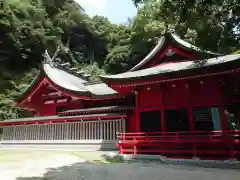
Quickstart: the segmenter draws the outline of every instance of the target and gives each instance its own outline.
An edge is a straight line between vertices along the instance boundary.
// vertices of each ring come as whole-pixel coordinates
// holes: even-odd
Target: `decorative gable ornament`
[[[146,90],[149,91],[151,90],[151,87],[148,86]]]
[[[167,56],[171,56],[175,54],[175,51],[172,49],[168,49],[165,54]]]

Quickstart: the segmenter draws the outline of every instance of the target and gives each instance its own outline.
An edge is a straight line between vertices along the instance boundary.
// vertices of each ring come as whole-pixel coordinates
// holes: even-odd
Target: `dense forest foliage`
[[[119,73],[127,70],[140,61],[153,47],[162,33],[174,31],[183,38],[203,48],[224,53],[231,53],[240,49],[239,45],[240,35],[240,7],[237,0],[195,0],[191,1],[187,0],[181,0],[177,1],[171,0],[134,0],[133,2],[138,9],[136,16],[130,19],[124,24],[112,24],[106,17],[96,16],[91,18],[85,13],[83,8],[72,0],[0,0],[0,119],[12,118],[25,116],[25,112],[13,107],[13,99],[22,93],[37,73],[38,66],[43,59],[44,51],[47,49],[52,56],[58,46],[60,49],[59,56],[62,61],[69,62],[80,69],[84,69],[87,73],[91,74],[91,80],[97,79],[99,74],[106,73]]]

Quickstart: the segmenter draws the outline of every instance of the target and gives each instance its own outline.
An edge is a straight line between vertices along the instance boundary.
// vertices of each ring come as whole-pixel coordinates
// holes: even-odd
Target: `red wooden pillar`
[[[160,87],[160,105],[161,111],[160,109],[161,117],[161,126],[162,134],[165,134],[166,130],[165,117],[164,105],[163,96],[164,88],[162,87]]]
[[[162,134],[165,134],[166,130],[165,119],[165,113],[163,108],[161,111],[161,124]]]
[[[37,111],[33,111],[34,115],[34,117],[38,117],[39,116],[39,112]]]
[[[195,124],[194,120],[193,107],[192,105],[190,93],[191,93],[189,89],[190,89],[189,84],[188,82],[184,81],[183,83],[185,98],[186,96],[186,103],[188,115],[189,125],[191,135],[190,138],[194,138],[195,134]],[[192,156],[195,157],[197,156],[196,145],[196,143],[193,143],[192,146]]]
[[[193,112],[193,108],[192,107],[188,107],[187,111],[188,109],[188,115],[190,130],[193,134],[195,131],[194,119]]]
[[[220,84],[218,86],[219,92],[220,90],[221,98],[220,96],[221,100],[221,106],[219,107],[219,111],[221,124],[221,128],[223,132],[225,132],[229,130],[228,125],[227,118],[225,113],[225,109],[223,105],[225,104],[225,98],[221,90],[221,88],[222,88]]]
[[[136,118],[135,123],[136,129],[135,127],[136,131],[136,132],[140,132],[140,119],[139,104],[139,92],[137,91],[135,91],[135,100],[136,108],[135,106]]]
[[[190,128],[190,132],[193,133],[195,132],[195,126],[193,113],[193,109],[191,101],[190,93],[189,89],[189,85],[188,82],[183,82],[184,84],[184,90],[186,99],[186,103],[188,115],[189,124]]]

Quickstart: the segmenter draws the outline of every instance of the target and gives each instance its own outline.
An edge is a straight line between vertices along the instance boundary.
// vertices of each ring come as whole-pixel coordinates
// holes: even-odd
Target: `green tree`
[[[0,51],[0,113],[1,119],[21,116],[20,111],[12,108],[13,98],[20,93],[23,87],[29,83],[28,79],[21,78],[23,75],[27,73],[29,79],[33,79],[34,75],[31,69],[36,68],[43,59],[43,54],[46,48],[51,55],[55,52],[56,47],[60,45],[60,50],[59,55],[62,61],[69,61],[76,64],[90,64],[95,62],[98,64],[103,64],[108,51],[107,48],[107,42],[94,28],[94,21],[86,15],[81,7],[72,0],[63,1],[55,0],[0,0]],[[21,82],[15,82],[20,78]]]
[[[192,1],[188,0],[182,0],[178,1],[170,0],[142,0],[134,0],[134,3],[138,5],[141,4],[149,10],[146,11],[151,11],[152,18],[150,19],[155,19],[157,21],[163,22],[168,25],[174,27],[174,29],[179,35],[184,36],[188,36],[191,40],[195,41],[194,43],[201,47],[208,49],[225,53],[229,53],[239,48],[240,34],[239,27],[240,29],[240,3],[236,0],[225,0],[221,1],[213,0],[196,0]],[[189,34],[187,33],[192,32]]]

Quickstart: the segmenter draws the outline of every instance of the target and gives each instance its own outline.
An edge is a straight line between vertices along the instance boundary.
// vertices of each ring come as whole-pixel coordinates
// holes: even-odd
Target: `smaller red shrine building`
[[[81,77],[81,72],[75,73],[71,72],[47,56],[41,67],[39,74],[22,96],[16,100],[16,105],[34,113],[35,117],[0,121],[0,125],[3,131],[1,144],[15,144],[60,143],[97,145],[95,149],[114,149],[116,142],[121,153],[146,154],[158,154],[169,157],[182,157],[187,158],[198,157],[204,159],[240,159],[240,133],[237,129],[240,106],[240,85],[237,80],[240,76],[240,54],[224,55],[203,50],[184,41],[175,34],[166,34],[160,38],[157,45],[142,61],[127,72],[121,74],[101,76],[102,82],[89,82]]]

